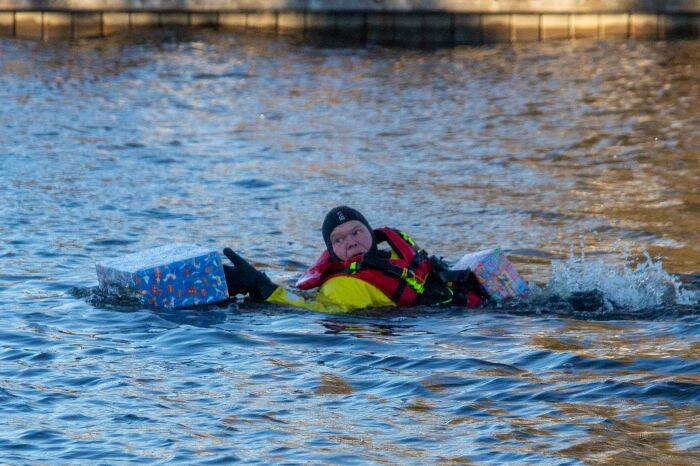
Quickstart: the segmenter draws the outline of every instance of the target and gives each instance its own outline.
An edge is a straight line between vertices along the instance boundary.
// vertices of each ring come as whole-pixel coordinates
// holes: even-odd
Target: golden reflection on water
[[[584,427],[587,433],[584,439],[572,446],[557,451],[563,457],[574,458],[589,464],[618,464],[627,465],[650,464],[693,464],[700,460],[700,453],[689,451],[678,451],[672,439],[673,428],[697,430],[697,420],[700,413],[696,408],[670,409],[664,411],[665,421],[645,422],[633,416],[644,413],[639,411],[621,412],[617,407],[570,403],[561,403],[556,407],[568,418],[568,422]]]
[[[439,458],[439,464],[450,465],[462,465],[467,466],[471,465],[476,464],[469,458],[465,456],[458,456],[456,457],[449,457]]]
[[[625,323],[623,327],[618,324],[578,320],[569,320],[564,328],[558,330],[557,335],[533,335],[530,340],[530,344],[552,351],[570,351],[588,358],[603,358],[616,360],[622,362],[632,362],[640,358],[678,357],[685,359],[700,359],[700,344],[691,340],[684,340],[668,335],[648,335],[642,332],[642,328],[631,323]]]
[[[321,382],[316,391],[316,395],[349,395],[355,392],[355,390],[345,379],[338,375],[329,373],[323,373],[321,376]]]
[[[298,363],[287,361],[277,358],[268,358],[268,362],[276,366],[286,369],[290,370],[294,369],[298,369],[301,365]]]
[[[403,410],[408,411],[419,413],[423,413],[428,412],[434,409],[435,405],[429,401],[424,399],[416,398],[402,408]]]
[[[539,346],[546,349],[554,351],[576,351],[584,349],[584,346],[577,342],[564,338],[552,337],[554,336],[535,335],[530,342],[532,345]]]

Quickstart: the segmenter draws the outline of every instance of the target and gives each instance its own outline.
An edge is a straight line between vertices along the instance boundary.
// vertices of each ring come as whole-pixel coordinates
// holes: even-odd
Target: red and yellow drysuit
[[[448,294],[437,301],[425,302],[423,298],[427,288],[433,281],[428,278],[434,270],[434,266],[427,254],[415,245],[413,241],[406,233],[385,227],[373,231],[378,243],[386,242],[391,248],[391,257],[378,260],[372,256],[358,256],[344,262],[334,261],[326,250],[313,266],[307,270],[297,282],[296,287],[302,290],[318,289],[317,293],[311,300],[279,287],[267,298],[267,302],[282,304],[324,313],[343,314],[362,309],[400,306],[405,307],[426,304],[449,303],[453,297],[449,288],[444,287]],[[475,293],[470,292],[466,305],[471,308],[480,305],[483,300]]]

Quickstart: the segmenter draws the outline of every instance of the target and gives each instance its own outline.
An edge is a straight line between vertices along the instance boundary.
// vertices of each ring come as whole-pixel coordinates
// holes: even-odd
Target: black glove
[[[250,293],[251,297],[256,300],[264,301],[274,292],[277,287],[267,276],[266,274],[257,270],[249,263],[228,247],[223,250],[224,254],[234,265],[223,264],[229,295],[233,297],[238,294]]]
[[[383,271],[389,268],[391,264],[388,258],[381,257],[379,254],[368,252],[363,257],[360,263],[360,267],[366,268],[370,268]]]

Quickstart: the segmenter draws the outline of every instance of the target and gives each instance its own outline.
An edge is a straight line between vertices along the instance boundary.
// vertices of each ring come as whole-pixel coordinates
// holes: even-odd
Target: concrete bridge
[[[697,38],[700,27],[700,0],[258,0],[0,0],[0,36],[12,36],[38,40],[73,39],[132,33],[142,28],[157,27],[208,27],[304,37],[324,36],[371,43],[422,46],[579,39],[585,38],[659,40],[681,37]]]

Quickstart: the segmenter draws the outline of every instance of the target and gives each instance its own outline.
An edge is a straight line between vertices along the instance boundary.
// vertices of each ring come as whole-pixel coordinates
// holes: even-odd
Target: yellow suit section
[[[360,309],[384,307],[392,307],[396,304],[376,287],[362,280],[349,276],[339,276],[328,279],[321,287],[313,299],[306,299],[279,286],[267,299],[266,302],[274,303],[307,309],[313,311],[332,314],[346,314]]]

